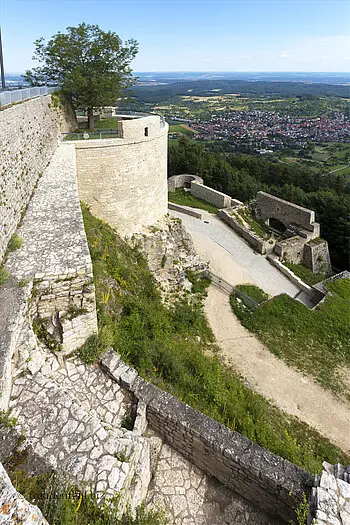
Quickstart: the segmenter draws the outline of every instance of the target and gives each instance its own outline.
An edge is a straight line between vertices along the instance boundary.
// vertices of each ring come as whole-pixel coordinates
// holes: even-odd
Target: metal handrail
[[[21,89],[10,90],[0,91],[0,107],[2,107],[34,98],[40,96],[47,95],[60,90],[59,86],[54,87],[44,86],[39,87],[25,87]]]
[[[94,139],[117,138],[121,138],[119,130],[113,129],[108,130],[104,129],[106,130],[96,131],[92,132],[92,131],[85,130],[87,131],[69,132],[61,133],[61,140],[65,141],[68,140],[85,140]]]
[[[214,274],[210,271],[208,271],[207,274],[210,279],[212,283],[230,295],[232,292],[236,296],[240,298],[244,304],[250,308],[253,308],[259,305],[259,303],[246,294],[229,283],[224,279]]]

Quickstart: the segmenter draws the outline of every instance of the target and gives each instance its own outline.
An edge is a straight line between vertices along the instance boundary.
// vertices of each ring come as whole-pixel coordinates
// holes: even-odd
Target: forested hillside
[[[319,83],[285,82],[252,81],[240,80],[200,80],[196,81],[185,81],[166,84],[147,86],[140,85],[136,86],[131,90],[133,94],[139,102],[156,103],[167,101],[171,98],[189,94],[194,95],[210,95],[232,93],[239,93],[242,95],[268,95],[291,96],[305,95],[324,96],[349,97],[349,87],[342,85],[335,85]]]
[[[333,174],[326,175],[316,174],[307,168],[282,164],[254,156],[213,153],[208,152],[203,145],[194,142],[182,137],[179,141],[169,143],[168,176],[183,173],[192,173],[203,177],[204,183],[235,198],[246,201],[253,199],[258,191],[262,190],[305,207],[315,210],[317,219],[321,225],[321,235],[328,241],[333,265],[340,270],[349,268],[350,240],[350,182],[345,176]]]

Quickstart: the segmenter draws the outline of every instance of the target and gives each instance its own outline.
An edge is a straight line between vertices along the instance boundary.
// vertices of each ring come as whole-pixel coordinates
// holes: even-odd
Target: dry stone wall
[[[58,107],[54,106],[51,95],[46,95],[3,109],[0,113],[0,248],[0,261],[4,255],[8,241],[15,230],[32,194],[34,187],[47,165],[58,144],[59,135],[61,131],[68,131],[76,127],[75,118],[68,105]]]
[[[291,494],[298,496],[309,491],[313,483],[312,477],[302,469],[256,445],[248,439],[186,405],[170,394],[165,392],[137,376],[135,370],[121,362],[120,357],[111,349],[106,353],[101,362],[102,367],[116,380],[131,391],[136,398],[147,406],[146,412],[148,424],[168,443],[204,472],[214,477],[224,485],[268,513],[280,518],[284,524],[295,517],[294,512],[295,502]]]
[[[80,199],[89,204],[94,215],[104,220],[117,229],[120,234],[126,235],[141,231],[143,226],[152,224],[167,213],[167,133],[168,125],[163,123],[158,115],[120,122],[119,134],[124,138],[99,140],[75,141],[79,193]]]

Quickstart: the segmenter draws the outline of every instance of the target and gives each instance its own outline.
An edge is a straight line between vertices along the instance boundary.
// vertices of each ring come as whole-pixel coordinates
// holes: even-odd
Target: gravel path
[[[212,272],[223,278],[233,285],[247,283],[255,284],[260,287],[271,296],[286,293],[292,297],[296,296],[300,290],[267,261],[265,257],[256,252],[240,237],[217,217],[202,210],[198,210],[203,214],[203,221],[171,210],[171,214],[181,219],[187,231],[191,234],[196,251],[204,260],[209,261]]]
[[[265,348],[256,336],[243,327],[231,310],[228,295],[214,286],[210,286],[205,306],[205,312],[223,355],[246,379],[250,387],[275,403],[279,408],[292,415],[296,416],[301,420],[317,429],[320,433],[342,449],[346,453],[350,453],[350,410],[348,405],[339,401],[330,393],[319,386],[309,377],[291,368]]]
[[[256,336],[243,327],[231,310],[228,295],[211,285],[206,302],[205,309],[208,320],[224,356],[246,379],[250,387],[275,403],[279,408],[316,428],[319,432],[341,448],[346,453],[350,453],[350,407],[337,399],[318,385],[310,378],[290,367],[266,349]],[[171,210],[171,214],[180,218],[193,240],[196,251],[205,260],[209,260],[211,271],[226,280],[231,284],[248,283],[255,284],[272,296],[285,293],[294,298],[300,290],[262,256],[256,253],[234,232],[215,216],[199,209],[203,215],[203,221]]]

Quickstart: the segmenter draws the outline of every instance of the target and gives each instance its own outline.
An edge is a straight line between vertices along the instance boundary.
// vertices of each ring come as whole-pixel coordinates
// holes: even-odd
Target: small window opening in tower
[[[148,127],[145,127],[144,132],[144,136],[148,137]]]

